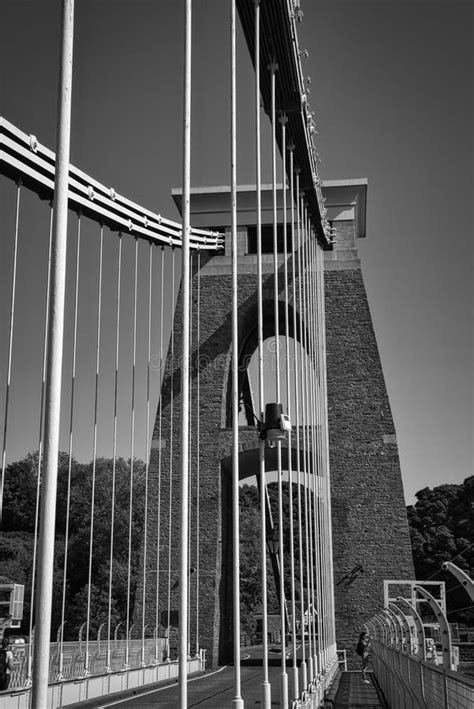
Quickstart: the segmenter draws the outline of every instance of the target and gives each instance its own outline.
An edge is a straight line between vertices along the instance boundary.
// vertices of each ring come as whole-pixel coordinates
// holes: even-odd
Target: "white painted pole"
[[[189,472],[189,352],[190,346],[189,325],[190,287],[189,246],[190,224],[190,187],[191,155],[191,48],[192,0],[186,0],[185,11],[184,91],[183,148],[183,215],[182,256],[182,295],[183,301],[182,314],[181,402],[181,466],[180,489],[180,549],[179,572],[180,601],[179,624],[179,709],[187,709],[187,671],[188,629],[187,623],[188,603],[188,504]]]
[[[35,639],[31,701],[31,709],[44,709],[47,705],[53,576],[55,519],[56,503],[61,387],[67,239],[68,199],[68,182],[70,142],[74,8],[74,0],[62,0],[61,53],[58,90],[58,100],[55,185],[53,212],[53,231],[51,261],[51,275],[49,295],[49,313],[47,337],[47,354],[45,388],[44,449],[43,483],[40,522],[38,568],[38,588],[35,609]]]
[[[279,287],[277,215],[276,147],[276,78],[277,64],[273,60],[270,65],[271,77],[271,112],[272,134],[272,184],[273,206],[273,250],[274,272],[274,316],[275,338],[276,380],[276,402],[281,402],[280,344],[279,338],[280,334],[279,321]],[[280,617],[281,653],[280,692],[280,706],[284,709],[288,707],[288,677],[286,669],[286,609],[284,579],[284,551],[282,494],[282,470],[281,441],[277,441],[278,503],[279,562],[279,595]],[[286,224],[283,224],[284,234],[283,238],[286,239]],[[285,166],[285,157],[283,148],[283,162]],[[286,127],[283,123],[283,133]]]
[[[292,699],[297,700],[299,691],[298,672],[297,664],[296,615],[295,571],[293,499],[292,450],[292,435],[290,430],[288,437],[288,476],[289,498],[289,526],[290,560],[291,621],[292,666],[289,673],[291,680]],[[290,295],[288,271],[289,259],[287,240],[287,208],[286,171],[286,127],[287,118],[285,114],[282,118],[282,154],[284,158],[282,168],[283,200],[284,247],[285,265],[284,271],[285,287],[285,320],[286,372],[286,384],[288,415],[293,426],[294,420],[292,407],[290,365],[291,361],[290,348],[289,308]],[[291,143],[288,147],[290,155],[290,193],[291,215],[290,219],[291,235],[291,245],[294,241],[294,208],[293,199],[294,195],[293,172],[293,153],[294,147]],[[293,270],[295,267],[293,251],[291,260]],[[296,331],[293,336],[296,342]]]
[[[239,507],[239,428],[238,351],[238,289],[237,266],[238,259],[237,248],[237,187],[236,164],[236,23],[235,0],[230,0],[231,10],[231,35],[230,39],[231,47],[231,201],[232,273],[232,517],[233,581],[233,629],[234,685],[235,695],[231,705],[235,709],[243,709],[244,704],[241,694],[240,650],[240,567],[239,558],[240,546]]]
[[[256,174],[257,230],[257,297],[258,319],[258,348],[259,394],[259,415],[263,417],[264,403],[263,349],[263,283],[261,236],[261,137],[260,114],[260,0],[254,0],[255,4],[255,88]],[[268,662],[268,633],[267,610],[266,543],[266,506],[265,454],[264,441],[260,439],[259,447],[260,503],[261,540],[262,606],[262,649],[263,679],[261,687],[261,699],[262,709],[271,709],[271,686],[269,681]]]

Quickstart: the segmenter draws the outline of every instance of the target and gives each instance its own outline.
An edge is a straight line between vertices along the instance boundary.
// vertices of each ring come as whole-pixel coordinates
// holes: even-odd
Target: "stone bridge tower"
[[[413,578],[413,567],[394,428],[355,244],[357,238],[365,235],[365,207],[366,181],[332,181],[325,186],[326,206],[339,234],[334,250],[326,253],[325,277],[330,456],[332,491],[334,562],[338,648],[351,648],[361,623],[382,603],[382,581],[386,578]],[[195,258],[192,279],[192,308],[197,313],[198,281],[200,306],[199,345],[197,349],[197,324],[194,317],[191,340],[192,418],[195,423],[197,381],[200,401],[199,496],[196,492],[196,480],[191,477],[191,526],[190,565],[197,570],[190,578],[191,612],[199,602],[199,639],[212,666],[230,660],[232,647],[231,450],[230,387],[231,305],[230,201],[228,188],[193,189],[191,197],[191,219],[193,226],[226,230],[226,253],[217,255],[201,254],[199,273]],[[153,438],[150,465],[150,495],[148,525],[147,579],[158,573],[160,619],[176,621],[177,595],[180,450],[179,446],[180,366],[169,347]],[[255,187],[238,188],[238,277],[240,362],[245,365],[257,347],[257,270],[255,240]],[[250,419],[247,427],[240,427],[240,468],[242,478],[258,471],[258,435]],[[263,253],[263,308],[273,313],[273,256]],[[272,221],[271,188],[262,193],[262,236]],[[180,352],[182,299],[178,296],[174,319],[173,352]],[[154,627],[156,590],[153,579],[147,589],[146,622]],[[264,339],[275,334],[271,325],[265,325]],[[197,573],[201,590],[198,601],[194,587]],[[199,536],[195,528],[197,511],[199,516]],[[180,210],[180,193],[173,194]],[[280,332],[284,332],[282,303]],[[284,289],[283,273],[278,292]],[[171,558],[171,575],[166,560]],[[196,633],[191,623],[191,639]],[[192,443],[192,456],[198,453]]]
[[[354,650],[355,639],[366,619],[383,606],[383,579],[414,579],[414,570],[395,430],[356,246],[357,239],[365,237],[367,180],[326,181],[323,192],[327,198],[328,216],[337,230],[338,236],[333,250],[325,253],[325,300],[328,406],[334,574],[336,601],[336,624],[338,648]]]

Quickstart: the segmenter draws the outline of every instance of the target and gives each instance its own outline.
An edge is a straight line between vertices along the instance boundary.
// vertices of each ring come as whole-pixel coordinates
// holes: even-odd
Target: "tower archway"
[[[369,617],[381,603],[384,578],[412,578],[414,573],[394,427],[355,244],[360,222],[357,213],[351,221],[344,210],[345,221],[338,225],[339,241],[325,262],[325,316],[328,411],[334,577],[338,647],[349,647],[365,616]],[[196,411],[199,382],[199,447],[191,439],[190,567],[199,569],[199,591],[194,587],[197,573],[190,579],[190,614],[197,617],[198,631],[192,619],[190,625],[191,649],[198,633],[197,643],[206,649],[210,665],[227,661],[232,656],[231,529],[232,524],[230,458],[233,443],[230,425],[231,310],[231,259],[228,253],[214,256],[201,255],[201,270],[192,274],[193,309],[200,302],[199,344],[195,321],[191,335],[191,411]],[[153,623],[157,596],[160,615],[178,609],[178,537],[180,452],[172,434],[179,430],[180,390],[180,359],[168,352],[161,392],[160,422],[156,421],[149,466],[151,499],[148,516],[147,579],[159,574],[161,582],[146,587],[147,622]],[[238,318],[240,375],[239,388],[243,395],[249,365],[257,345],[257,284],[256,257],[242,247],[238,263]],[[239,427],[239,464],[244,475],[255,466],[259,442],[257,429],[252,418]],[[264,340],[275,335],[273,315],[274,274],[271,258],[263,263]],[[174,318],[174,352],[181,352],[181,299],[178,295]],[[302,322],[302,332],[292,329],[294,303],[290,300],[289,335],[301,346],[309,323]],[[296,448],[293,437],[291,454],[283,452],[283,468],[296,465]],[[280,333],[285,332],[283,296],[278,308]],[[284,274],[280,268],[276,292],[284,293]],[[238,234],[241,246],[247,242],[247,230],[243,226]],[[335,203],[342,202],[339,185],[335,189]],[[267,470],[272,469],[271,453],[267,451]],[[362,569],[355,578],[350,571],[357,566]],[[293,266],[292,257],[287,260],[290,273]]]

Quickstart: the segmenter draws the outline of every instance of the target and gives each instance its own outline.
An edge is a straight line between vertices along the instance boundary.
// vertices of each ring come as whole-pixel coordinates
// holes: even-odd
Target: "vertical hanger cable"
[[[310,653],[313,685],[315,681],[317,669],[315,665],[315,645],[314,564],[313,510],[313,477],[314,471],[312,457],[313,453],[312,440],[312,413],[311,370],[312,366],[311,337],[311,320],[309,308],[309,298],[310,266],[308,256],[309,235],[308,230],[308,211],[305,203],[303,214],[304,218],[304,228],[303,261],[304,283],[303,314],[305,326],[306,360],[305,374],[306,428],[307,493],[308,519],[308,555],[309,559],[308,574],[309,605],[310,611],[309,617],[310,621],[309,633],[310,639]]]
[[[303,573],[304,565],[303,557],[304,551],[303,516],[303,504],[302,497],[304,493],[303,461],[301,459],[301,452],[303,445],[303,435],[304,419],[302,415],[301,364],[301,354],[303,347],[303,338],[301,314],[301,241],[300,182],[299,169],[296,169],[296,191],[295,195],[296,209],[296,244],[293,237],[294,268],[293,273],[293,299],[294,303],[293,318],[293,323],[295,335],[298,331],[298,348],[294,341],[294,361],[295,365],[294,378],[297,438],[296,442],[297,492],[298,535],[299,579],[301,646],[302,658],[301,662],[302,676],[302,687],[305,692],[308,684],[307,673],[305,629],[305,598],[304,577]]]
[[[189,401],[188,442],[188,485],[190,493],[187,500],[189,525],[188,530],[187,552],[190,568],[187,578],[188,592],[187,641],[187,656],[191,657],[191,638],[192,620],[191,616],[192,596],[191,573],[192,537],[193,516],[192,501],[192,485],[193,481],[192,470],[192,448],[193,438],[192,433],[193,417],[192,400],[193,392],[191,367],[189,367]],[[190,250],[189,260],[190,264],[189,283],[190,296],[189,301],[189,349],[192,353],[193,339],[193,260],[194,254]]]
[[[290,582],[292,665],[292,677],[293,699],[297,700],[298,692],[297,648],[296,633],[296,605],[295,582],[294,535],[293,504],[292,446],[292,432],[288,431],[287,465],[288,469],[288,499],[290,563]],[[282,174],[284,215],[283,219],[284,243],[284,271],[285,305],[285,347],[286,369],[286,394],[289,419],[292,423],[293,417],[291,383],[291,368],[289,306],[290,295],[288,270],[289,266],[286,185],[286,130],[282,139],[282,152],[285,157],[283,164]],[[293,146],[289,144],[290,162],[290,232],[292,236],[291,243],[293,242],[294,219],[293,190]],[[291,262],[294,269],[294,257]],[[296,338],[296,332],[292,336]]]
[[[152,311],[152,294],[153,272],[153,245],[151,241],[149,244],[149,270],[148,293],[148,312],[147,335],[147,357],[146,380],[145,430],[145,490],[144,509],[143,532],[143,565],[142,588],[142,666],[145,666],[146,595],[147,583],[147,546],[148,524],[148,504],[149,482],[149,464],[151,452],[150,443],[150,390],[151,356]]]
[[[35,595],[37,555],[38,540],[39,518],[43,456],[43,433],[44,404],[46,381],[47,343],[47,339],[46,334],[48,329],[49,315],[49,297],[51,274],[51,257],[53,226],[53,214],[52,205],[50,202],[49,250],[48,253],[48,260],[45,315],[43,350],[43,361],[41,395],[40,406],[40,419],[38,437],[38,454],[37,477],[37,485],[35,503],[35,522],[32,558],[31,581],[30,615],[29,622],[29,637],[33,637],[33,626]],[[28,645],[27,676],[26,683],[30,686],[32,679],[32,657],[33,645],[31,641]],[[80,221],[80,216],[78,219],[78,230]],[[67,551],[67,538],[65,548]]]
[[[232,480],[231,484],[232,492],[232,568],[233,590],[232,600],[233,610],[234,698],[232,704],[235,709],[244,707],[241,695],[240,646],[240,568],[239,481],[239,366],[238,354],[239,344],[238,319],[238,278],[237,274],[238,264],[237,235],[237,165],[236,142],[236,15],[235,0],[230,0],[230,160],[231,202],[231,239],[232,245],[231,268],[232,352],[231,372],[232,376]]]
[[[283,482],[281,441],[277,441],[278,500],[279,565],[279,596],[281,633],[281,653],[280,700],[282,705],[286,706],[288,702],[288,680],[286,668],[286,637],[287,633],[286,624],[285,572],[285,559],[283,509]],[[276,157],[276,126],[275,103],[275,71],[272,69],[272,89],[273,156],[272,163],[274,200],[273,205],[274,235],[274,307],[276,354],[276,401],[281,404],[281,382],[280,331],[279,272],[277,226],[277,214]],[[286,233],[287,229],[286,216],[286,116],[282,116],[281,121],[282,130],[283,196],[283,241],[286,245]],[[285,267],[287,259],[286,248],[284,248],[285,254]]]
[[[309,239],[308,244],[309,278],[309,305],[311,332],[311,386],[312,408],[312,464],[313,472],[312,479],[313,501],[313,520],[314,554],[313,560],[314,572],[315,633],[314,633],[316,673],[319,679],[321,675],[321,660],[320,649],[322,640],[321,629],[321,588],[319,567],[320,563],[320,547],[321,537],[319,527],[320,523],[319,504],[319,489],[318,484],[320,468],[318,457],[319,453],[318,438],[318,395],[316,377],[317,379],[317,349],[316,345],[317,329],[317,322],[315,310],[314,277],[314,235],[308,218]]]
[[[263,332],[263,302],[262,231],[261,172],[260,80],[260,0],[255,0],[255,54],[254,58],[255,70],[255,121],[256,155],[257,246],[257,306],[259,397],[259,418],[263,417],[264,401],[264,391]],[[261,548],[262,622],[262,647],[263,677],[261,689],[262,709],[271,709],[271,688],[269,680],[268,663],[268,617],[267,613],[266,530],[266,508],[267,492],[265,474],[265,456],[264,441],[260,440],[259,445],[259,473],[261,534],[260,536]]]
[[[164,305],[164,247],[162,246],[160,251],[161,255],[160,307],[160,328],[159,351],[159,367],[160,393],[158,409],[158,468],[157,501],[157,516],[156,535],[157,543],[155,560],[156,564],[155,603],[155,626],[154,630],[155,644],[155,663],[163,661],[163,653],[161,645],[158,642],[158,630],[161,624],[159,612],[160,610],[160,574],[161,570],[160,563],[161,529],[161,512],[162,492],[161,488],[162,480],[162,436],[163,392],[162,387],[164,375],[163,368],[163,327]]]
[[[181,620],[178,629],[179,705],[180,709],[187,709],[187,624],[185,620],[188,610],[188,600],[187,585],[189,569],[188,548],[188,527],[187,504],[189,493],[189,462],[188,458],[189,438],[188,424],[189,420],[189,248],[190,224],[190,188],[191,166],[191,88],[192,24],[192,0],[186,0],[185,5],[184,81],[183,144],[182,243],[182,315],[181,338],[182,345],[181,372],[180,469],[179,560],[179,616]]]
[[[167,599],[167,659],[169,658],[170,650],[171,601],[172,547],[172,513],[173,491],[173,471],[174,433],[174,387],[175,373],[174,350],[175,343],[174,330],[174,317],[172,320],[170,350],[170,437],[169,460],[169,494],[168,517],[168,565],[167,574],[168,578]],[[174,302],[175,294],[175,271],[176,267],[175,250],[173,246],[172,251],[172,280],[171,287],[172,299]]]
[[[89,650],[91,607],[92,570],[93,558],[94,529],[95,515],[95,495],[97,448],[98,408],[98,397],[100,366],[101,315],[102,309],[103,254],[103,225],[100,225],[99,265],[98,276],[97,307],[96,350],[96,360],[94,402],[93,441],[93,453],[91,487],[91,514],[89,544],[88,579],[87,596],[86,631],[86,647],[84,663],[84,675],[89,674]]]
[[[299,418],[298,407],[299,399],[296,385],[292,390],[292,382],[294,378],[291,371],[291,360],[296,367],[296,347],[297,341],[296,312],[297,304],[295,294],[296,260],[295,239],[295,223],[294,144],[288,146],[290,158],[289,172],[290,176],[290,223],[292,280],[290,285],[288,275],[288,263],[285,269],[286,306],[285,319],[285,326],[287,334],[287,389],[288,411],[291,423],[296,427],[297,476],[299,468]],[[295,544],[293,474],[292,458],[293,452],[292,443],[294,439],[290,431],[288,439],[288,470],[289,492],[290,552],[291,595],[292,621],[292,655],[293,659],[292,676],[293,700],[297,700],[299,696],[299,679],[297,663],[297,638],[296,621],[297,617],[296,594],[296,587]],[[288,305],[291,293],[292,313],[293,347],[291,355],[290,348],[290,339],[289,335],[290,327]],[[287,238],[285,233],[285,248],[287,252]],[[295,411],[292,406],[293,398],[295,402]]]
[[[78,299],[79,291],[80,258],[81,244],[81,216],[79,212],[77,222],[76,266],[75,271],[74,309],[72,360],[71,385],[69,427],[68,466],[66,512],[63,572],[60,637],[60,646],[58,676],[58,680],[63,679],[63,648],[65,615],[66,605],[68,552],[69,534],[71,489],[72,477],[73,445],[74,419],[75,389],[77,352]],[[35,559],[32,572],[34,579],[35,571]],[[45,357],[44,363],[43,378],[45,375]],[[50,277],[48,271],[48,291]],[[40,467],[37,478],[40,479]],[[32,631],[32,626],[30,630],[30,638]],[[46,341],[45,343],[45,355],[46,353]],[[47,326],[47,315],[46,317],[46,328]]]
[[[197,261],[197,321],[196,344],[196,450],[196,546],[195,550],[196,562],[196,645],[196,655],[200,650],[199,634],[200,592],[200,365],[200,339],[201,295],[201,254],[198,248]]]
[[[122,233],[118,234],[117,278],[116,295],[115,330],[115,357],[114,380],[113,428],[112,467],[112,478],[110,508],[110,534],[109,557],[109,577],[108,600],[108,617],[107,648],[106,671],[112,671],[111,662],[111,643],[112,627],[111,629],[112,603],[113,572],[115,521],[116,466],[117,458],[117,433],[118,411],[118,388],[119,366],[120,344],[120,319],[122,260]]]
[[[12,268],[12,278],[10,307],[8,351],[7,372],[4,413],[4,425],[2,455],[2,471],[0,483],[0,524],[2,520],[4,483],[6,466],[6,456],[8,425],[9,405],[11,381],[12,359],[13,337],[15,317],[17,268],[18,252],[19,220],[21,189],[21,181],[17,183],[16,197],[14,239],[13,261]]]
[[[318,678],[320,669],[318,659],[318,624],[319,618],[317,614],[318,592],[318,585],[317,562],[318,556],[317,547],[318,543],[317,526],[317,504],[316,481],[318,472],[317,467],[316,432],[316,402],[314,381],[315,375],[314,330],[313,294],[312,236],[309,215],[307,215],[307,231],[308,235],[307,246],[308,280],[308,294],[307,301],[309,330],[310,358],[309,376],[311,421],[310,425],[311,469],[310,483],[311,497],[311,528],[313,549],[312,550],[312,581],[313,615],[313,659],[315,678]]]
[[[134,263],[133,300],[133,325],[131,383],[131,390],[130,443],[129,498],[128,542],[127,583],[126,624],[126,640],[124,668],[129,669],[130,636],[131,632],[130,622],[131,616],[130,604],[131,588],[132,562],[132,540],[133,518],[135,461],[134,462],[135,440],[135,416],[136,382],[136,361],[137,339],[137,302],[138,280],[138,240],[135,236]]]
[[[306,606],[308,625],[308,682],[313,683],[312,624],[310,554],[309,492],[309,469],[308,432],[308,411],[307,370],[306,361],[303,361],[303,354],[307,360],[308,354],[306,308],[305,302],[306,294],[306,231],[304,199],[301,194],[300,201],[301,235],[300,256],[300,324],[302,336],[301,363],[300,361],[303,420],[303,447],[304,501],[305,550],[306,584]]]

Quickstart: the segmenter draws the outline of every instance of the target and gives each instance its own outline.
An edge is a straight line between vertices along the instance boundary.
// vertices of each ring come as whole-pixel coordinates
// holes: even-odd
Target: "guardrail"
[[[61,643],[52,643],[50,647],[49,676],[49,683],[61,680],[79,679],[85,677],[86,642],[81,642],[63,642],[61,662]],[[106,640],[88,642],[88,675],[98,675],[110,671],[115,672],[124,671],[126,659],[127,640],[110,640],[110,653],[108,657],[108,646]],[[164,657],[166,648],[166,638],[153,639],[145,639],[142,652],[142,639],[128,641],[128,667],[133,668],[161,663]],[[9,690],[28,687],[28,662],[29,648],[28,644],[13,644],[11,648],[14,656],[14,669],[10,683]]]
[[[52,643],[50,658],[48,694],[48,707],[64,707],[74,703],[177,678],[178,674],[178,664],[177,660],[161,662],[156,662],[156,641],[151,639],[146,644],[146,652],[143,661],[141,640],[129,641],[128,669],[124,667],[126,640],[114,641],[109,671],[106,667],[106,642],[89,642],[90,674],[84,675],[84,647],[80,648],[78,643],[64,643],[63,652],[63,676],[58,680],[59,666],[59,655]],[[27,668],[27,647],[23,646],[21,650],[14,648],[15,668],[10,686],[6,691],[0,693],[0,706],[4,709],[28,709],[31,688],[26,684]],[[188,660],[188,675],[205,670],[205,650],[195,657]],[[166,648],[163,641],[160,657]]]
[[[374,672],[382,690],[390,706],[396,709],[472,709],[474,705],[474,678],[427,662],[407,653],[388,646],[377,640],[372,640],[373,664]]]

